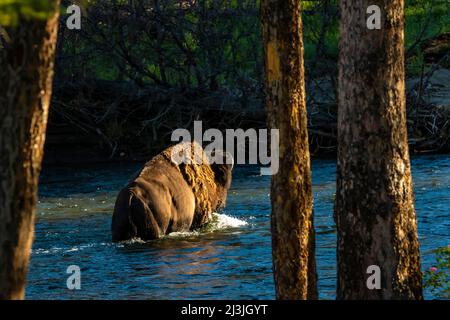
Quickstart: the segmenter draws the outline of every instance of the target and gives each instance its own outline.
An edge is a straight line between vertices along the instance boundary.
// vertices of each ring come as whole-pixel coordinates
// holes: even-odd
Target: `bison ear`
[[[232,164],[218,164],[212,163],[211,166],[215,176],[215,180],[221,185],[227,188],[229,188],[230,184],[231,184],[231,180]]]
[[[211,164],[211,167],[215,175],[215,178],[218,183],[227,188],[229,188],[231,181],[231,174],[233,167],[234,162],[231,153],[225,152],[219,150],[213,153],[210,159],[214,159]]]

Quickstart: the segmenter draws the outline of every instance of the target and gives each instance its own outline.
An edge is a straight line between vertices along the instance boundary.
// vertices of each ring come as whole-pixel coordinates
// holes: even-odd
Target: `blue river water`
[[[42,172],[35,236],[31,257],[26,295],[27,299],[275,299],[272,272],[270,226],[270,200],[269,196],[270,176],[260,176],[258,167],[236,166],[226,208],[217,214],[213,224],[201,232],[171,234],[163,239],[147,242],[135,240],[117,244],[111,242],[110,228],[112,211],[117,192],[140,166],[139,164],[104,164],[78,167],[48,167]],[[435,260],[434,249],[448,245],[450,241],[450,155],[416,157],[412,159],[412,168],[421,247],[422,269],[427,270]],[[316,239],[316,254],[319,282],[318,281],[320,299],[334,299],[336,286],[336,255],[335,251],[336,231],[332,215],[335,190],[335,160],[312,160]],[[69,290],[65,282],[69,276],[66,272],[69,265],[78,265],[81,270],[81,290]],[[428,299],[436,298],[427,288],[424,295]]]

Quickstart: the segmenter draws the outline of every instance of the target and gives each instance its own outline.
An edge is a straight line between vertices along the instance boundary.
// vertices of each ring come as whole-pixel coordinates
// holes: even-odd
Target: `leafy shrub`
[[[436,261],[435,265],[431,266],[424,274],[424,287],[430,288],[432,293],[438,298],[449,299],[450,297],[450,245],[447,247],[440,248],[435,251],[436,257]]]

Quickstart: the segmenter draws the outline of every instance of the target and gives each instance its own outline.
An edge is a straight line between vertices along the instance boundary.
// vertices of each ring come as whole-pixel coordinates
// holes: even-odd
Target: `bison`
[[[227,153],[218,150],[214,155],[214,159],[222,159],[213,163],[197,143],[184,142],[170,147],[150,160],[128,184],[120,192],[116,200],[112,221],[112,238],[114,242],[138,238],[145,240],[157,239],[169,233],[187,231],[198,228],[210,221],[213,212],[224,206],[232,176],[232,157]],[[174,161],[174,155],[184,154],[183,162]]]

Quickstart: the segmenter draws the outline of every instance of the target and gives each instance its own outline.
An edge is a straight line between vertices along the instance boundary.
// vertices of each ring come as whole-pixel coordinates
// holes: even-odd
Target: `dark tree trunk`
[[[266,84],[266,102],[269,127],[279,129],[280,145],[280,161],[279,172],[273,176],[271,190],[272,212],[272,244],[274,275],[277,299],[317,299],[315,255],[315,245],[313,221],[313,203],[310,168],[310,158],[308,141],[303,56],[302,29],[300,0],[263,0],[261,6],[265,52]]]
[[[23,299],[25,294],[25,284],[29,258],[33,237],[37,188],[41,164],[49,104],[52,86],[54,54],[57,34],[58,14],[54,12],[48,21],[41,21],[20,19],[18,26],[6,29],[11,40],[0,52],[0,208],[0,299]]]
[[[335,215],[338,232],[337,243],[338,277],[337,299],[422,299],[419,247],[407,140],[404,68],[404,25],[403,0],[366,1],[342,0],[340,4],[341,17],[340,30],[339,85],[337,190],[335,208]],[[366,27],[367,7],[374,4],[381,8],[382,22],[380,30],[370,30]],[[378,265],[381,271],[381,289],[368,289],[366,282],[369,276],[366,269],[372,265]]]

